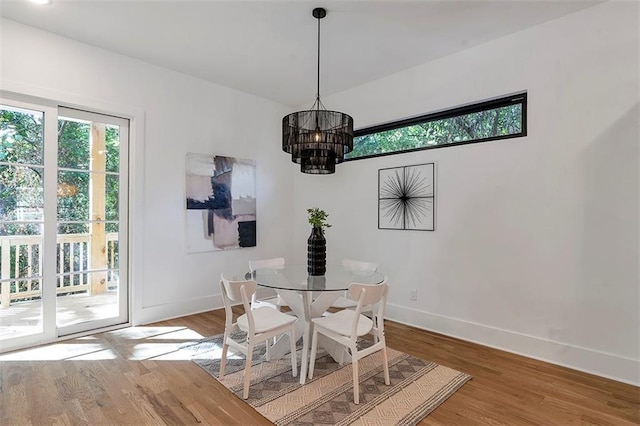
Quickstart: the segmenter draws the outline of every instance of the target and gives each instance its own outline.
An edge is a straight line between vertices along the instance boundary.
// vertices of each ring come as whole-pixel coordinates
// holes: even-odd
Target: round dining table
[[[244,276],[248,279],[255,280],[259,286],[275,289],[278,294],[288,305],[293,313],[303,321],[296,322],[296,336],[303,336],[303,347],[300,383],[304,384],[308,368],[308,352],[311,340],[312,319],[322,316],[336,300],[348,290],[350,284],[355,282],[365,284],[378,284],[384,281],[384,275],[376,271],[355,271],[338,264],[327,264],[325,275],[319,276],[309,275],[306,264],[287,264],[283,267],[258,269]],[[290,348],[288,336],[284,335],[270,348],[268,360],[278,359],[288,353]],[[344,360],[339,351],[343,350],[341,346],[333,343],[330,339],[320,339],[318,344],[337,360]]]
[[[334,292],[347,290],[350,284],[354,282],[365,284],[378,284],[382,282],[385,277],[379,272],[359,271],[355,271],[338,264],[331,264],[327,265],[325,274],[321,276],[313,276],[308,273],[306,264],[287,264],[281,268],[270,268],[258,269],[249,274],[245,277],[255,280],[261,286],[271,288],[276,290],[293,290],[301,292],[320,291]]]

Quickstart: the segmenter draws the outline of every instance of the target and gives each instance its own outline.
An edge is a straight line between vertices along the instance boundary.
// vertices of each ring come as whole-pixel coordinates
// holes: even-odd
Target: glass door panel
[[[16,339],[43,333],[43,272],[44,190],[44,112],[2,103],[0,109],[0,348]]]
[[[128,294],[126,278],[126,265],[120,264],[121,248],[120,241],[126,241],[126,188],[127,176],[120,173],[122,163],[126,161],[128,141],[128,120],[75,110],[60,108],[59,124],[58,157],[58,271],[57,323],[59,335],[63,335],[128,322]]]

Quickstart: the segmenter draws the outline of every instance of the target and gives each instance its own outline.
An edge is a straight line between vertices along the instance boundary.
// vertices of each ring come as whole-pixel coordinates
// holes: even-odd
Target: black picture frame
[[[435,231],[435,162],[421,164],[379,169],[378,174],[378,229],[397,230]]]

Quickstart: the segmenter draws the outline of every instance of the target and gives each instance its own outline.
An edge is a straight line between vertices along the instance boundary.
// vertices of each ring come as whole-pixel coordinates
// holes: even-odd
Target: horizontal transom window
[[[527,93],[513,95],[438,112],[361,129],[355,132],[353,151],[345,157],[350,160],[421,150],[526,136]]]

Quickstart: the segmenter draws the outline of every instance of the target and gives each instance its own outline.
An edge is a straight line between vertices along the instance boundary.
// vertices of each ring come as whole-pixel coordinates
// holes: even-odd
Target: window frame
[[[484,111],[520,104],[522,107],[522,117],[521,132],[507,135],[494,136],[490,137],[421,147],[390,152],[365,155],[352,158],[345,158],[345,161],[353,161],[391,155],[403,154],[418,151],[486,142],[507,139],[518,138],[527,136],[527,92],[525,91],[488,100],[408,118],[358,129],[354,131],[354,138],[424,123],[461,116]]]

